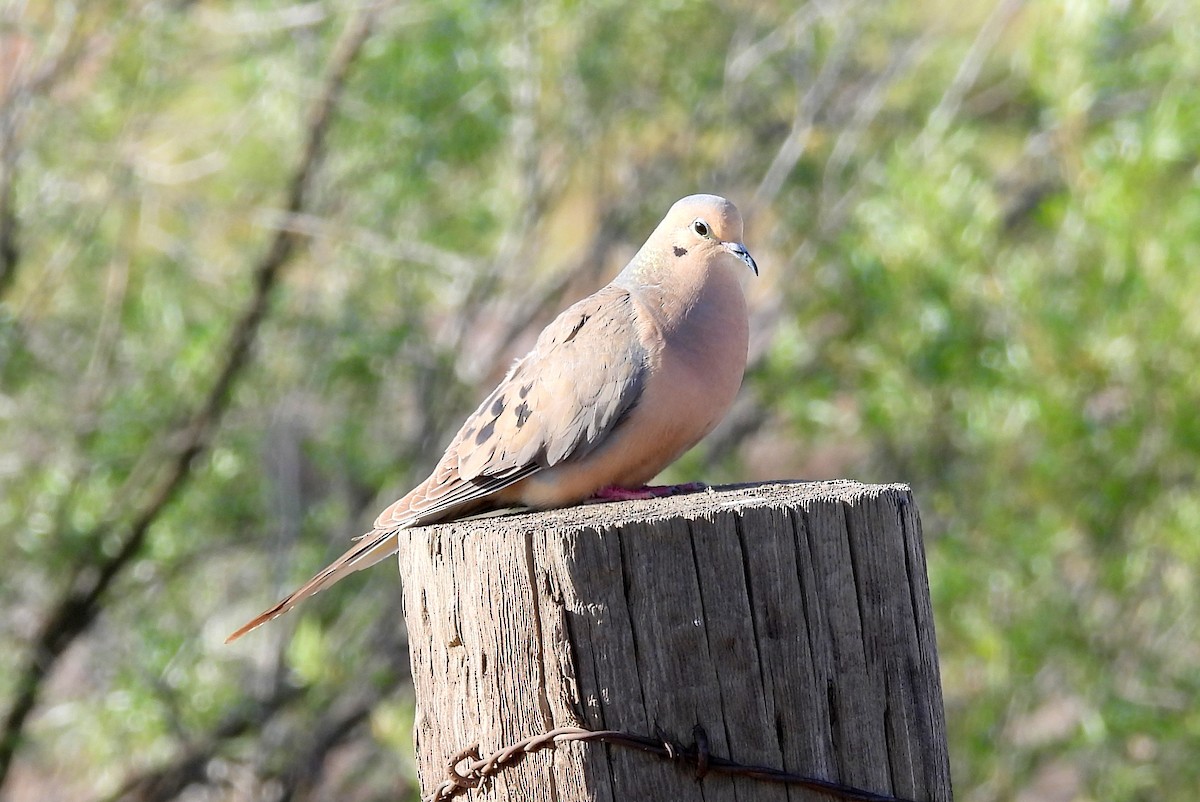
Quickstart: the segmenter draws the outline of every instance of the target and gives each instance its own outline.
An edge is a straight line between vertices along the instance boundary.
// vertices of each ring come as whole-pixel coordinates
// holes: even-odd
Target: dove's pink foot
[[[670,496],[701,491],[708,487],[703,483],[694,482],[685,484],[662,486],[644,486],[640,488],[632,489],[615,486],[604,487],[594,493],[585,503],[598,503],[614,501],[641,500]]]

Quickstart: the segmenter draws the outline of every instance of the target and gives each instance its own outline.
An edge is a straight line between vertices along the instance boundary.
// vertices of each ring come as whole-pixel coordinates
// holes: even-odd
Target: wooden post
[[[943,707],[919,516],[907,486],[828,482],[739,486],[662,499],[604,504],[496,517],[415,529],[403,536],[400,562],[416,695],[416,740],[421,785],[427,795],[446,778],[449,757],[476,743],[484,754],[564,725],[627,731],[691,744],[695,725],[703,726],[712,755],[804,774],[921,802],[952,800]],[[598,743],[572,743],[532,754],[459,799],[543,802],[659,800],[825,800],[815,793],[747,778],[696,774],[636,750]]]

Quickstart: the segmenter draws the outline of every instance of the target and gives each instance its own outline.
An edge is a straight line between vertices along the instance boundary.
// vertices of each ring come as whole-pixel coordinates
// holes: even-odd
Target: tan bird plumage
[[[399,530],[514,505],[548,509],[580,502],[605,487],[639,488],[706,435],[726,413],[740,386],[747,356],[748,320],[739,277],[747,266],[757,274],[757,265],[741,243],[744,226],[735,205],[721,197],[695,194],[677,202],[623,271],[610,284],[564,311],[541,333],[532,351],[520,360],[464,424],[429,477],[377,516],[373,530],[299,589],[229,636],[229,643],[348,574],[370,566],[396,552]]]

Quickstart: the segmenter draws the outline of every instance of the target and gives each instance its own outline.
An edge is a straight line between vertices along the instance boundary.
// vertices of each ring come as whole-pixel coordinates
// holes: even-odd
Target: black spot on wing
[[[526,402],[522,401],[514,410],[517,420],[517,427],[522,428],[529,418],[531,414],[531,409]]]
[[[591,315],[586,314],[581,316],[578,321],[567,336],[563,341],[564,343],[569,342],[574,339],[579,332],[590,319]]]
[[[478,432],[475,438],[475,445],[481,445],[488,441],[493,435],[495,427],[495,420],[492,420]]]
[[[501,415],[505,408],[505,399],[504,395],[499,395],[492,405],[491,410],[490,409],[492,415],[497,417]]]
[[[522,386],[519,391],[519,399],[525,399],[530,391],[532,387],[532,383],[527,383]]]

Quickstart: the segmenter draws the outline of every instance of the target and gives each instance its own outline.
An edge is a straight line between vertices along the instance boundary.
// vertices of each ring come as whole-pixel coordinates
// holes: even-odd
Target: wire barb
[[[760,781],[797,786],[848,802],[912,802],[889,794],[881,794],[828,780],[788,772],[770,767],[748,765],[710,754],[708,735],[702,726],[698,725],[693,729],[693,744],[685,747],[672,742],[661,732],[655,737],[610,730],[595,731],[577,727],[562,727],[516,742],[485,757],[481,757],[478,744],[462,749],[447,761],[447,778],[435,789],[423,798],[421,802],[445,802],[471,789],[475,789],[507,767],[517,765],[530,753],[553,748],[568,742],[599,742],[639,750],[694,769],[698,783],[711,773],[745,777]]]
[[[483,778],[479,772],[469,767],[480,761],[479,743],[461,750],[449,759],[447,766],[447,774],[448,780],[454,787],[466,789],[478,788]],[[473,760],[468,766],[468,774],[464,775],[458,771],[459,764],[468,759]]]

